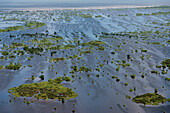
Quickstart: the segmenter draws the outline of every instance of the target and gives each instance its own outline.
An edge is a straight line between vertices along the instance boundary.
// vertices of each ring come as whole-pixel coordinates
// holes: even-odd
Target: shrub
[[[170,78],[167,78],[166,76],[165,80],[170,81]]]
[[[134,79],[136,75],[132,74],[134,75],[130,75],[132,79]]]
[[[147,50],[145,50],[141,49],[141,52],[147,52]]]
[[[127,58],[128,59],[132,58],[131,57],[128,53]]]
[[[62,103],[65,103],[65,99],[63,97],[62,99]]]
[[[27,101],[26,104],[28,105],[32,102],[29,101]]]
[[[0,65],[0,70],[4,68],[3,65]]]
[[[15,70],[19,70],[22,65],[19,63],[15,63],[14,65],[11,61],[10,64],[5,67],[6,69]]]
[[[3,51],[5,52],[1,52],[3,56],[4,55],[9,55],[9,52],[7,51]]]
[[[44,80],[44,75],[40,75],[39,78],[42,80]]]
[[[113,52],[112,50],[111,54],[115,54],[114,50]]]
[[[32,75],[31,80],[34,80],[35,79],[34,75]]]
[[[146,105],[158,105],[160,103],[165,103],[166,102],[166,98],[156,93],[145,93],[147,94],[139,95],[137,96],[132,99],[133,102],[140,103]]]
[[[125,86],[129,85],[127,84],[129,83],[124,83]]]
[[[68,82],[72,80],[71,79],[70,77],[62,77],[62,79]]]

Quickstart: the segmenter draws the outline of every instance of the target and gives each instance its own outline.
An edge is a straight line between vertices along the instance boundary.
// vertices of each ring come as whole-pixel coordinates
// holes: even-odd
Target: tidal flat
[[[82,9],[43,10],[27,11],[0,11],[0,113],[162,113],[170,113],[170,6],[161,6],[159,7],[134,8]]]

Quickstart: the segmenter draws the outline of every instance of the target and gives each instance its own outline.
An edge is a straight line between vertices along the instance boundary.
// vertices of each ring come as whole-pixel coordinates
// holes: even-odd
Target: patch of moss
[[[166,102],[166,98],[156,93],[145,93],[147,94],[139,95],[137,96],[132,99],[133,102],[140,103],[146,105],[158,105],[160,103],[165,103]]]
[[[11,94],[17,97],[33,97],[37,99],[42,99],[46,100],[51,99],[58,99],[60,101],[61,99],[65,99],[67,100],[73,98],[74,98],[78,95],[77,94],[73,92],[71,88],[68,88],[64,87],[60,84],[63,80],[62,77],[58,77],[53,80],[50,79],[48,82],[43,82],[27,84],[23,84],[17,87],[15,87],[11,88],[7,91]]]

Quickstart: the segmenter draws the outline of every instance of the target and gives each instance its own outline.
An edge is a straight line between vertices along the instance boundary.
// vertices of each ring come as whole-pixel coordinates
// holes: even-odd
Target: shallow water
[[[73,109],[78,113],[139,113],[147,113],[160,112],[162,109],[168,113],[170,111],[169,107],[169,103],[154,107],[149,105],[145,107],[132,102],[131,99],[137,95],[148,93],[153,93],[155,88],[158,88],[158,93],[169,99],[170,97],[170,83],[164,80],[165,77],[170,77],[170,71],[165,74],[151,74],[151,70],[157,70],[161,73],[161,69],[157,69],[154,65],[160,65],[161,61],[166,58],[170,58],[170,46],[165,42],[170,39],[168,36],[169,32],[161,33],[165,35],[160,38],[153,33],[149,35],[129,38],[128,36],[114,36],[114,38],[100,38],[101,32],[114,33],[139,31],[156,30],[162,31],[170,30],[169,26],[162,26],[161,23],[168,23],[168,19],[170,18],[170,14],[164,15],[136,16],[136,13],[145,13],[166,12],[170,11],[169,9],[123,9],[119,10],[115,9],[89,10],[65,10],[43,11],[32,11],[22,12],[18,11],[18,13],[14,12],[3,12],[1,17],[6,14],[7,19],[14,18],[17,14],[18,19],[26,18],[27,21],[38,21],[46,23],[46,26],[36,29],[26,30],[22,30],[0,33],[1,44],[0,49],[1,50],[3,46],[2,44],[9,44],[12,42],[25,43],[29,40],[34,39],[34,37],[22,37],[21,34],[28,33],[33,34],[37,32],[40,33],[45,33],[46,29],[50,35],[57,31],[57,35],[64,37],[59,43],[65,45],[70,44],[69,39],[74,44],[74,38],[78,38],[81,43],[93,40],[99,40],[106,43],[104,46],[105,50],[101,51],[95,49],[95,47],[91,50],[93,54],[81,54],[82,59],[78,61],[77,59],[70,59],[53,63],[46,61],[47,59],[51,58],[50,52],[46,51],[42,56],[34,55],[33,59],[29,61],[26,59],[30,54],[22,56],[22,60],[18,57],[12,60],[9,59],[0,61],[0,64],[5,66],[11,61],[16,62],[19,60],[25,68],[16,71],[6,70],[7,69],[0,70],[0,112],[5,113],[35,113],[39,112],[44,113],[49,113],[53,112],[60,113],[71,113]],[[77,98],[66,101],[63,105],[61,102],[49,100],[50,101],[40,100],[36,100],[28,97],[27,100],[34,100],[33,104],[27,105],[23,102],[24,98],[17,98],[14,100],[12,95],[7,92],[9,88],[18,86],[27,83],[40,82],[39,75],[41,75],[41,71],[44,71],[45,79],[44,81],[48,81],[48,79],[53,79],[58,76],[62,76],[65,74],[75,80],[74,82],[62,83],[66,87],[72,88],[74,92],[78,94]],[[76,63],[77,66],[85,66],[94,70],[91,72],[79,72],[75,73],[76,78],[72,78],[70,74],[72,63]],[[77,46],[76,49],[71,50],[57,50],[57,54],[54,54],[54,58],[70,56],[79,53],[78,49],[79,49],[83,46]],[[120,70],[116,72],[117,64],[116,66],[117,60],[121,61],[124,59],[130,64],[130,67],[120,68]],[[69,14],[79,14],[80,12],[84,14],[88,13],[92,14],[92,18],[82,18]],[[101,71],[99,72],[94,69],[97,68],[98,62],[105,65],[102,67],[98,67]],[[160,42],[160,45],[147,44],[146,42]],[[133,61],[127,60],[127,54],[131,54]],[[114,55],[109,53],[115,49],[121,49],[120,51],[116,51]],[[112,78],[113,75],[117,76],[120,80],[119,82]],[[36,77],[34,81],[27,79],[33,75]],[[134,80],[129,76],[134,73],[136,76]],[[136,91],[129,92],[129,89],[136,87]],[[62,19],[56,19],[62,17],[64,18],[69,16],[70,20]],[[147,50],[147,52],[140,52],[140,48]],[[95,18],[96,15],[102,15],[102,18]],[[132,97],[130,99],[126,99],[126,94]],[[144,61],[140,58],[143,54],[145,56]],[[53,64],[53,70],[47,68]],[[17,36],[15,37],[9,38],[10,34]],[[141,78],[141,74],[145,74],[145,78]],[[119,16],[117,15],[128,14],[128,16]],[[29,63],[34,67],[27,67]],[[1,24],[4,29],[7,25]],[[128,81],[128,86],[123,85]],[[152,24],[155,20],[158,24]],[[117,47],[121,42],[121,48]],[[108,64],[102,60],[109,61]],[[21,20],[15,23],[22,23]],[[5,23],[2,19],[0,23]],[[44,38],[50,38],[50,36],[46,36]],[[96,78],[96,74],[101,75]],[[54,107],[58,107],[55,112]],[[126,45],[122,43],[126,41]],[[138,52],[134,52],[137,48]],[[146,57],[150,54],[150,58]],[[114,60],[114,64],[110,62]],[[55,72],[59,72],[56,76]],[[90,73],[90,77],[86,76]],[[123,76],[127,73],[127,77]],[[95,84],[91,84],[93,80]],[[13,102],[9,102],[10,98]],[[74,102],[76,106],[72,106]],[[42,40],[42,37],[37,38]],[[52,21],[54,17],[56,20]]]

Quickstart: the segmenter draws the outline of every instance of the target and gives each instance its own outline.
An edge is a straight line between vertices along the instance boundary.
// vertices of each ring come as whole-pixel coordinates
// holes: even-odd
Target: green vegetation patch
[[[29,29],[33,29],[41,27],[45,25],[45,23],[34,21],[30,22],[25,22],[25,26]]]
[[[40,52],[43,52],[43,48],[39,47],[35,48],[34,47],[30,48],[27,46],[26,46],[22,49],[32,54],[35,54],[40,55]]]
[[[67,88],[62,86],[60,83],[64,80],[65,80],[65,78],[59,77],[58,77],[53,80],[49,79],[48,82],[43,82],[27,84],[23,84],[17,87],[15,87],[11,88],[7,91],[11,94],[17,97],[33,97],[37,99],[46,99],[44,100],[53,99],[58,99],[60,102],[61,98],[62,100],[66,99],[67,100],[73,98],[74,98],[78,95],[77,94],[73,92],[71,88]]]
[[[59,48],[62,49],[67,49],[76,48],[78,46],[74,45],[64,45],[66,46]]]
[[[128,16],[128,14],[120,14],[122,15],[117,15],[120,16]]]
[[[148,14],[143,13],[145,14],[140,13],[136,13],[136,16],[142,16],[145,15],[143,16],[156,15],[162,15],[162,14],[166,15],[170,14],[170,12],[158,12],[154,13]]]
[[[79,14],[78,16],[82,17],[83,18],[92,18],[92,15],[90,14]]]
[[[166,81],[170,81],[170,78],[165,77],[167,78],[165,78]]]
[[[164,66],[169,68],[170,70],[170,59],[166,59],[164,60],[163,60],[161,64]]]
[[[132,101],[136,103],[140,103],[146,105],[158,105],[160,103],[165,103],[167,101],[166,98],[156,93],[145,93],[147,94],[139,95],[137,96],[132,99]]]
[[[0,70],[4,68],[3,65],[0,65]]]
[[[66,60],[62,57],[60,58],[52,58],[48,61],[51,62],[56,62]]]
[[[167,44],[170,44],[170,40],[169,40],[165,42],[169,43]]]
[[[8,27],[4,29],[0,29],[0,32],[6,32],[19,30],[23,28],[23,26],[14,26],[12,27]]]
[[[100,15],[96,15],[95,18],[99,18],[103,16]]]
[[[104,50],[104,47],[101,46],[106,44],[107,43],[100,41],[91,41],[89,42],[83,43],[80,45],[84,46],[89,45],[93,46],[97,46],[99,50]]]
[[[19,70],[22,65],[19,63],[15,63],[14,65],[11,61],[10,64],[5,67],[6,69],[15,70]]]

